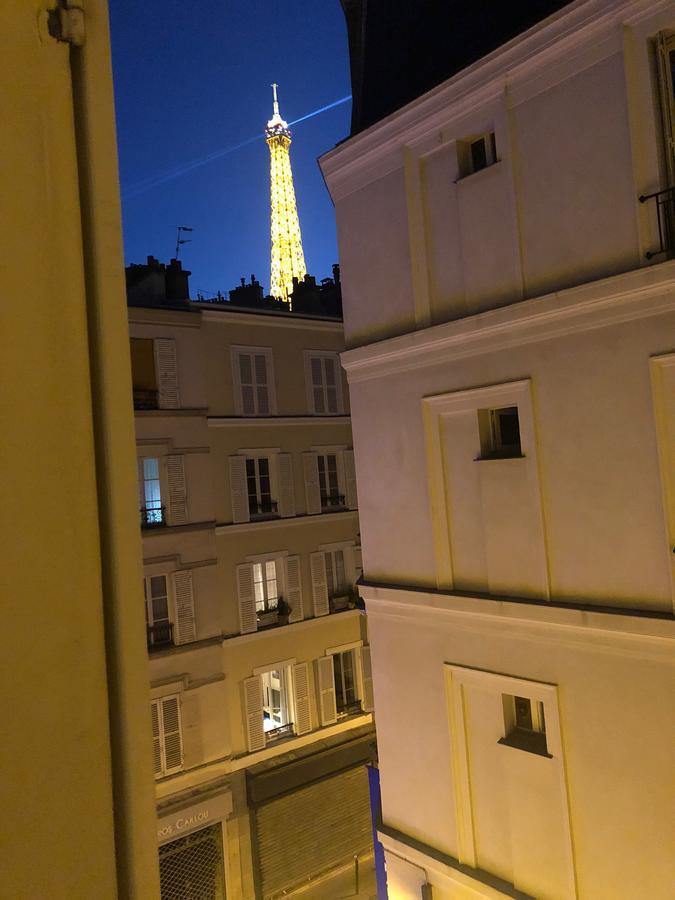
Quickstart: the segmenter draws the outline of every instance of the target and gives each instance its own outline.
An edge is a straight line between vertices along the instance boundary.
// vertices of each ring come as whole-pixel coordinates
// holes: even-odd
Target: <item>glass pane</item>
[[[160,598],[153,598],[152,603],[152,616],[154,624],[169,621],[168,604],[167,597],[162,597]]]
[[[532,717],[531,702],[528,698],[524,698],[516,696],[514,698],[516,727],[528,730],[532,730],[533,726]]]
[[[347,704],[350,705],[356,701],[356,692],[354,670],[354,655],[353,651],[349,651],[342,654],[343,660],[343,669],[345,689],[345,699]]]
[[[152,576],[150,580],[150,592],[152,598],[165,597],[167,596],[166,576],[162,575],[158,576]]]
[[[471,143],[472,171],[477,171],[486,167],[487,163],[487,158],[485,142],[484,138],[481,138]]]
[[[159,462],[157,458],[143,458],[143,472],[145,480],[152,479],[159,479]]]

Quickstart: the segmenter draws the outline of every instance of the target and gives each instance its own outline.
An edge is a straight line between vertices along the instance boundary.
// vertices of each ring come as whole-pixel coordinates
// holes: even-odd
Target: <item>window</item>
[[[166,575],[156,575],[144,578],[146,624],[148,648],[171,645],[173,644],[173,626],[170,620],[168,579]]]
[[[675,187],[675,33],[665,33],[658,36],[657,57],[659,88],[664,150],[668,187]]]
[[[163,776],[181,770],[183,766],[180,706],[180,697],[176,694],[152,701],[151,706],[154,758],[154,769],[155,777]]]
[[[158,390],[155,365],[154,340],[150,339],[131,338],[131,355],[134,410],[158,409]]]
[[[235,386],[235,401],[239,414],[246,416],[266,416],[274,414],[275,410],[273,384],[272,361],[272,351],[268,348],[233,348],[233,367]]]
[[[358,693],[356,669],[356,655],[354,649],[342,652],[337,652],[332,656],[335,690],[336,707],[338,716],[343,716],[356,713],[361,711],[361,705]]]
[[[338,455],[334,453],[319,454],[317,458],[321,504],[322,511],[334,508],[342,508],[345,504],[345,496],[340,490],[340,481],[338,473]]]
[[[267,518],[277,515],[278,509],[277,502],[272,500],[272,493],[270,467],[270,461],[268,457],[246,458],[246,472],[249,514],[250,518]]]
[[[521,447],[518,408],[514,406],[499,408],[478,410],[478,417],[481,451],[481,458],[485,459],[496,458],[510,458],[522,456]]]
[[[471,138],[457,142],[460,177],[464,177],[493,165],[497,161],[495,135],[493,131]]]
[[[341,373],[338,355],[333,353],[321,353],[308,350],[305,354],[305,361],[309,406],[310,412],[319,415],[339,414],[342,410]]]
[[[325,559],[326,575],[328,594],[330,599],[348,594],[350,585],[346,577],[344,552],[341,548],[335,550],[325,551],[324,555]]]
[[[263,613],[276,610],[279,598],[279,584],[277,573],[276,560],[272,559],[261,562],[253,563],[253,581],[256,612]]]
[[[161,500],[160,469],[159,459],[147,457],[139,459],[139,476],[141,500],[141,526],[150,527],[165,524],[164,509]]]
[[[262,673],[261,677],[263,696],[263,728],[268,741],[274,738],[291,732],[293,727],[291,706],[290,673],[290,666]]]
[[[505,736],[499,742],[525,751],[548,756],[546,738],[546,728],[543,701],[515,695],[502,694],[502,699],[504,715],[504,724]]]

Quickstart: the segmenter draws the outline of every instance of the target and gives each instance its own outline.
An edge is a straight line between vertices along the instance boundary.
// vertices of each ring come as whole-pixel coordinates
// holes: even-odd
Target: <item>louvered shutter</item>
[[[162,751],[160,729],[160,714],[159,701],[152,701],[151,706],[152,732],[153,740],[154,774],[158,777],[162,772]]]
[[[311,731],[311,710],[309,676],[309,666],[307,662],[303,662],[293,666],[294,699],[295,713],[295,733],[301,735]]]
[[[229,456],[229,469],[232,513],[233,523],[246,522],[250,520],[250,514],[248,498],[248,493],[246,469],[246,457],[242,455]]]
[[[325,656],[316,660],[316,667],[318,691],[318,704],[321,723],[323,726],[334,724],[337,720],[337,713],[333,661],[333,656]]]
[[[241,634],[251,633],[257,631],[257,620],[253,576],[253,566],[250,564],[242,564],[237,566],[237,579],[240,623],[240,630]]]
[[[324,359],[326,390],[326,411],[330,414],[338,414],[338,387],[339,367],[335,358],[325,357]]]
[[[295,490],[292,460],[292,454],[288,453],[281,453],[276,455],[277,466],[278,488],[278,511],[281,518],[294,517],[296,513],[295,504]]]
[[[305,452],[303,455],[303,468],[305,485],[306,507],[306,514],[312,515],[321,513],[321,498],[317,454],[314,452]]]
[[[164,774],[168,774],[182,769],[182,743],[181,734],[179,700],[178,696],[172,696],[161,699],[161,709],[162,731],[164,750]]]
[[[310,564],[311,572],[314,615],[317,617],[329,614],[329,602],[327,582],[325,554],[322,552],[317,552],[310,555]]]
[[[254,354],[254,366],[256,393],[256,410],[258,415],[265,416],[270,414],[270,400],[268,376],[267,365],[267,357],[263,354]]]
[[[188,569],[175,572],[173,577],[174,581],[175,611],[174,638],[175,644],[182,644],[195,640],[195,626],[192,571]]]
[[[361,672],[362,692],[362,696],[361,701],[363,710],[368,712],[374,710],[374,702],[372,672],[370,646],[362,646],[359,652]]]
[[[301,582],[300,556],[292,556],[284,558],[285,573],[285,586],[286,598],[291,608],[291,612],[289,616],[289,622],[292,623],[303,620],[304,616],[303,602]]]
[[[169,525],[175,525],[187,524],[187,507],[186,484],[183,455],[174,455],[167,456],[167,474],[169,498]]]
[[[354,454],[353,450],[345,450],[342,455],[343,459],[345,482],[345,496],[348,509],[358,509],[358,504],[356,478],[355,469]]]
[[[237,369],[240,394],[238,397],[242,415],[255,415],[256,410],[255,401],[255,395],[252,356],[247,353],[237,353]]]
[[[352,548],[354,571],[354,579],[356,583],[363,573],[362,549],[359,545]]]
[[[263,721],[263,708],[262,685],[260,676],[253,676],[244,680],[244,697],[247,744],[249,752],[265,749],[265,737]]]
[[[155,350],[158,379],[159,407],[168,409],[179,408],[180,403],[179,398],[176,351],[174,339],[161,339],[155,340]]]
[[[310,369],[312,388],[313,410],[314,414],[324,414],[326,411],[324,396],[324,389],[322,359],[321,357],[311,357],[310,362]]]

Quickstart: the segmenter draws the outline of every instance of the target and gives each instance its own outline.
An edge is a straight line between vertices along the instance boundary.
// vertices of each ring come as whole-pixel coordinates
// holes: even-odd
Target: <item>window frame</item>
[[[497,154],[495,129],[491,129],[457,140],[457,161],[459,173],[459,180],[468,177],[491,167],[500,161]],[[484,165],[476,166],[473,149],[481,141],[483,142],[485,161]]]
[[[173,589],[173,573],[163,572],[156,572],[144,575],[143,581],[144,585],[144,599],[148,648],[175,646],[175,639],[173,632],[175,607]],[[169,636],[168,641],[159,641],[155,643],[152,639],[152,632],[157,623],[154,615],[153,600],[158,598],[152,597],[152,581],[156,578],[164,578],[167,614],[166,623]]]
[[[332,417],[344,414],[344,398],[342,384],[342,370],[339,352],[324,350],[304,350],[305,379],[308,411],[311,415]],[[317,411],[315,399],[315,388],[312,370],[312,363],[314,359],[324,360],[329,359],[334,362],[335,370],[336,412],[329,411],[328,396],[328,387],[325,363],[321,365],[322,378],[321,387],[325,412]]]
[[[248,418],[265,418],[277,415],[273,347],[233,345],[230,349],[233,383],[234,404],[237,415]],[[241,380],[240,357],[245,355],[251,357],[251,369],[254,389],[253,394],[254,412],[244,412],[243,386]],[[257,390],[258,385],[255,376],[255,365],[253,357],[264,356],[266,361],[266,380],[268,412],[260,413],[259,408],[259,400]]]
[[[162,526],[167,524],[166,507],[164,500],[168,495],[168,487],[166,483],[165,462],[165,457],[158,455],[139,455],[137,456],[138,478],[138,485],[142,527],[149,528]],[[157,477],[149,479],[145,477],[145,462],[154,460],[157,464]],[[149,499],[147,495],[146,483],[157,481],[159,496],[158,500]],[[158,517],[154,514],[151,521],[148,517],[148,512],[159,513]],[[147,505],[154,502],[160,505],[151,507]]]
[[[184,771],[185,767],[184,760],[184,745],[182,723],[182,685],[173,690],[164,689],[163,694],[155,690],[151,691],[151,716],[153,706],[157,706],[158,726],[158,735],[160,754],[160,770],[154,773],[154,779],[158,780],[172,774]],[[177,709],[177,722],[178,726],[177,733],[179,737],[180,753],[180,764],[172,767],[166,766],[166,734],[163,726],[164,718],[163,704],[172,699],[176,699]]]
[[[523,458],[521,435],[520,418],[520,413],[517,403],[504,406],[481,408],[477,409],[480,446],[480,460]],[[516,424],[518,431],[518,443],[505,443],[503,439],[503,431],[502,420],[506,414],[512,414],[515,410]]]
[[[253,669],[252,675],[260,677],[260,688],[262,693],[263,727],[266,745],[286,736],[296,734],[295,686],[293,670],[297,659],[292,658],[261,666]],[[264,715],[266,707],[264,676],[275,671],[282,672],[282,690],[280,699],[284,704],[287,722],[278,726],[274,729],[265,729],[265,720]],[[278,729],[288,729],[277,734],[272,733]]]

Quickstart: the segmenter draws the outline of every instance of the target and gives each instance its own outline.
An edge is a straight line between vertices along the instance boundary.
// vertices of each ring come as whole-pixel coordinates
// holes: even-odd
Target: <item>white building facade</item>
[[[354,585],[362,569],[347,386],[338,359],[345,342],[340,320],[232,308],[229,304],[172,304],[130,308],[148,645],[154,738],[162,900],[180,899],[199,886],[205,896],[236,898],[271,897],[372,849],[366,765],[375,754],[369,650],[363,614]]]
[[[675,172],[673,118],[675,15],[672,3],[581,1],[570,5],[422,97],[326,154],[320,162],[337,211],[347,349],[342,359],[349,380],[364,562],[363,586],[371,643],[382,796],[382,826],[390,898],[536,897],[541,898],[668,898],[672,891],[673,786],[672,745],[675,507]]]

